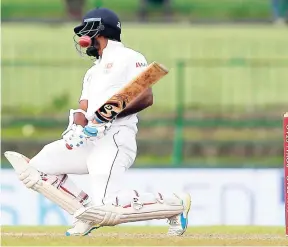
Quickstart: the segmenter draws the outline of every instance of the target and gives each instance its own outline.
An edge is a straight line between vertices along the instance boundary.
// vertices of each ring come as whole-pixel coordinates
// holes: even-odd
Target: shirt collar
[[[109,52],[119,47],[124,47],[124,45],[120,42],[116,41],[108,40],[107,46],[103,49],[103,55],[104,55]]]
[[[104,55],[114,50],[115,48],[120,47],[124,47],[124,44],[120,42],[111,40],[108,40],[107,46],[103,49],[103,53],[101,58],[100,56],[99,59],[98,59],[94,62],[95,64],[101,60]]]

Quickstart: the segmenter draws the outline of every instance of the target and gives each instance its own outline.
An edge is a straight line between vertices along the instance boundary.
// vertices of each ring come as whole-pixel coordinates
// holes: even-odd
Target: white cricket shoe
[[[182,202],[184,207],[184,211],[180,214],[172,217],[168,219],[168,222],[170,226],[167,235],[170,236],[178,236],[182,235],[186,231],[188,224],[188,215],[191,205],[191,198],[190,194],[186,193],[182,195],[174,195],[177,196]]]
[[[65,234],[67,236],[85,236],[92,232],[95,229],[99,228],[101,226],[97,226],[92,222],[91,222],[80,220],[76,220],[74,223],[73,227],[67,230]]]
[[[95,225],[93,222],[89,221],[79,220],[75,220],[73,224],[73,227],[67,230],[65,234],[67,236],[85,236],[89,234],[94,230],[100,227],[100,226]],[[88,207],[93,205],[93,202],[89,201],[85,203],[84,207]]]

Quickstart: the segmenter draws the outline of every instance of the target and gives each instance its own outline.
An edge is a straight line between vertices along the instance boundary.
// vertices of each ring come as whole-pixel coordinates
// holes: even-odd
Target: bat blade
[[[138,97],[142,92],[156,83],[163,77],[168,74],[168,70],[162,65],[156,62],[152,62],[148,67],[129,83],[123,88],[113,96],[96,111],[95,114],[96,119],[92,121],[94,124],[109,122],[116,118],[116,116],[126,108],[128,104]]]

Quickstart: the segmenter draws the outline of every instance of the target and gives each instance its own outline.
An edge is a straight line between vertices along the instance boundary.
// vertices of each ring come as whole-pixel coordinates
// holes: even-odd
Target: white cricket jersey
[[[102,57],[98,59],[92,67],[87,71],[83,81],[83,86],[80,100],[88,100],[87,119],[93,116],[95,111],[97,110],[111,97],[127,84],[143,70],[147,67],[147,62],[145,58],[142,54],[124,46],[121,42],[113,41],[109,40],[107,45],[103,52]],[[137,131],[137,127],[136,125],[138,121],[137,114],[133,114],[123,118],[116,119],[113,123],[113,125],[125,125]]]

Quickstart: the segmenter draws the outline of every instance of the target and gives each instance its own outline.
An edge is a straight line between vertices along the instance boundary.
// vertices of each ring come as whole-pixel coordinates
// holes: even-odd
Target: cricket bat
[[[168,74],[168,70],[162,65],[156,62],[152,62],[149,66],[128,84],[117,93],[113,96],[96,111],[94,120],[92,122],[95,124],[103,123],[107,123],[115,119],[119,113],[120,113],[135,99],[145,90],[153,85],[166,75]]]

